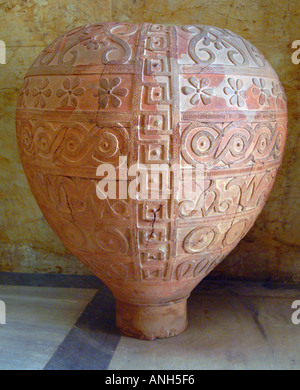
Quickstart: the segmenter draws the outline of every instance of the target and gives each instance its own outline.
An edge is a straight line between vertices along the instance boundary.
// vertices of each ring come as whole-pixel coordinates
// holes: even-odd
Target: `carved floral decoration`
[[[190,103],[195,106],[200,104],[201,101],[203,105],[207,105],[211,103],[211,99],[210,98],[213,94],[213,89],[211,88],[207,88],[208,84],[209,86],[209,81],[206,77],[200,80],[196,77],[192,76],[194,77],[189,78],[189,80],[190,86],[185,86],[182,88],[182,92],[186,95],[192,95],[191,100],[190,98]]]
[[[37,83],[37,88],[34,88],[33,90],[34,102],[33,100],[34,107],[36,107],[40,106],[41,108],[45,107],[46,103],[46,98],[50,97],[51,93],[51,89],[47,88],[47,87],[49,84],[49,80],[47,79],[39,79]]]
[[[259,99],[258,100],[260,105],[264,105],[265,104],[270,105],[269,96],[270,98],[271,94],[269,90],[265,88],[266,86],[266,81],[262,78],[253,78],[252,80],[255,87],[252,89],[254,95],[258,95],[259,97]]]
[[[229,88],[228,86],[224,88],[224,93],[229,96],[230,96],[229,100],[230,104],[234,106],[243,107],[245,104],[244,100],[248,98],[248,94],[247,91],[242,89],[244,85],[244,82],[240,79],[234,80],[233,78],[229,78],[228,80]]]
[[[118,77],[111,78],[113,79],[101,78],[99,81],[100,88],[94,91],[94,96],[99,96],[99,107],[103,109],[107,108],[110,102],[114,108],[120,107],[122,103],[120,97],[125,97],[128,93],[128,89],[124,88],[117,88],[121,83],[121,79]]]
[[[61,107],[65,107],[69,105],[76,107],[78,103],[77,96],[80,96],[84,94],[84,89],[80,87],[78,87],[80,83],[80,81],[79,77],[77,77],[71,81],[69,78],[65,78],[63,82],[63,89],[58,89],[56,93],[56,97],[62,98],[61,103]]]

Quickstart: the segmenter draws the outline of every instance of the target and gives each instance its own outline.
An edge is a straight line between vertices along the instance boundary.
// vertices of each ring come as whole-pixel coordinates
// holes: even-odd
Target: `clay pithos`
[[[59,37],[40,54],[26,74],[20,93],[17,110],[17,138],[22,164],[33,194],[47,221],[67,248],[107,285],[116,299],[117,325],[125,335],[149,340],[177,335],[187,327],[186,302],[192,290],[238,243],[247,233],[265,204],[281,162],[287,133],[287,110],[285,93],[276,73],[258,49],[241,37],[228,30],[202,25],[168,26],[157,24],[102,23],[77,28]],[[125,171],[134,165],[166,169],[146,182],[146,190],[153,190],[153,196],[148,198],[137,192],[135,196],[117,196],[126,192],[135,177],[119,175],[121,157]],[[196,167],[201,167],[202,182],[193,196],[177,190],[180,174]],[[97,192],[99,182],[107,176],[97,168],[104,164],[114,167],[118,178],[107,182],[107,186],[123,186],[114,197],[101,198]],[[192,173],[189,180],[192,188],[195,178]],[[173,170],[168,177],[169,166]]]

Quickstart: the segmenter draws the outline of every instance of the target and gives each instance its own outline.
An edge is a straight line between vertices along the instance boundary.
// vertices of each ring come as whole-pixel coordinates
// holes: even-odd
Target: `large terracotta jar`
[[[287,129],[286,97],[276,73],[261,53],[250,42],[227,30],[203,25],[169,26],[150,24],[104,23],[79,27],[59,37],[42,52],[26,74],[17,107],[17,137],[22,163],[32,191],[45,217],[64,245],[88,267],[109,287],[116,299],[117,325],[124,334],[143,339],[151,339],[171,336],[181,333],[187,325],[186,304],[190,291],[231,251],[250,229],[268,197],[281,162]],[[179,173],[197,166],[203,170],[202,188],[193,199],[176,193],[178,183],[175,179],[165,180],[163,174],[146,183],[146,187],[155,186],[160,195],[164,184],[169,191],[169,197],[144,198],[138,193],[136,198],[128,196],[100,199],[96,190],[100,180],[96,169],[102,164],[111,164],[120,171],[120,157],[125,157],[125,169],[135,164],[175,166]],[[135,179],[129,175],[128,179],[119,176],[117,183],[126,187]]]

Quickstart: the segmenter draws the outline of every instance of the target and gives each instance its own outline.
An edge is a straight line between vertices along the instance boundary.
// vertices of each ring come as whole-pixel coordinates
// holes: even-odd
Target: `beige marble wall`
[[[277,280],[295,282],[300,281],[299,175],[299,160],[300,109],[298,105],[300,85],[300,65],[294,65],[291,60],[291,43],[300,38],[299,0],[247,0],[211,0],[96,0],[92,1],[58,0],[7,0],[0,2],[0,37],[7,45],[7,65],[0,65],[0,271],[33,272],[55,272],[85,274],[90,272],[66,250],[45,221],[31,194],[18,157],[15,135],[15,109],[18,91],[25,73],[39,52],[58,35],[72,28],[83,24],[107,21],[149,22],[175,24],[208,24],[230,29],[248,39],[263,52],[278,73],[287,94],[289,113],[289,132],[284,161],[269,199],[261,215],[248,235],[211,275],[227,277]]]

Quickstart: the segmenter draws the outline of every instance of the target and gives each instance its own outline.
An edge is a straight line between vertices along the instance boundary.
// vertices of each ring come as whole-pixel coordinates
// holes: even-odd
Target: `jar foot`
[[[117,326],[124,335],[140,339],[149,340],[153,340],[157,338],[165,338],[177,335],[183,332],[187,326],[187,298],[181,299],[183,300],[160,305],[141,305],[123,302],[117,300],[116,305],[116,318]]]

